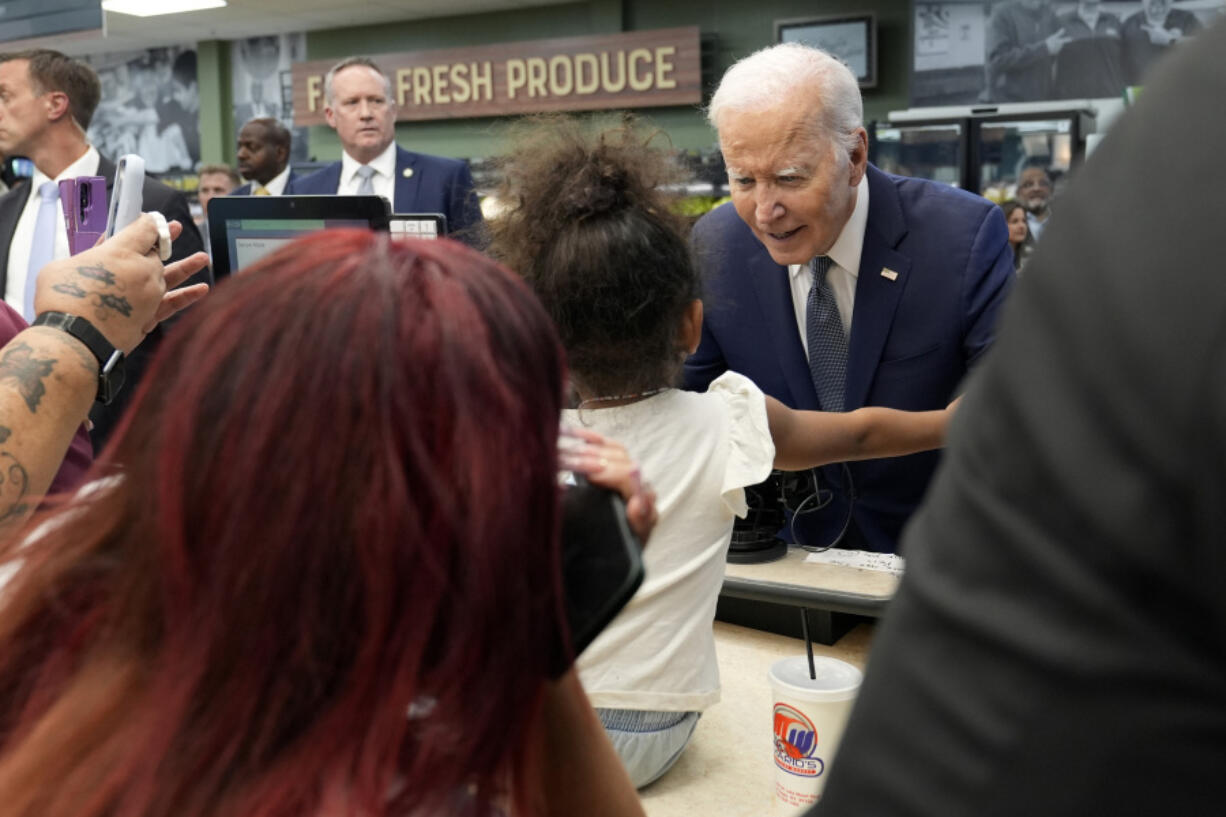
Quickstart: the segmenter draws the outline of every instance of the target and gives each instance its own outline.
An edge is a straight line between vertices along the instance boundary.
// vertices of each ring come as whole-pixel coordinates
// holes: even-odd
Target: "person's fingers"
[[[208,294],[209,288],[208,284],[202,283],[167,292],[163,297],[153,319],[142,328],[143,332],[147,334],[153,330],[157,324],[200,300]]]
[[[180,284],[192,275],[206,267],[208,263],[208,255],[204,252],[198,252],[190,256],[165,266],[164,273],[167,289],[172,289]],[[178,222],[171,222],[173,226]]]
[[[612,490],[620,494],[623,500],[629,502],[632,497],[641,492],[643,483],[637,465],[626,457],[606,456],[598,454],[583,454],[576,457],[563,457],[562,468],[582,475],[592,484]]]
[[[658,521],[658,510],[656,506],[656,494],[651,487],[646,485],[626,503],[628,524],[645,547],[653,530]]]
[[[585,428],[564,428],[559,436],[559,455],[562,467],[588,475],[613,467],[624,468],[627,472],[633,465],[628,453],[619,443],[608,439],[596,432]]]
[[[141,255],[145,255],[152,251],[156,252],[158,241],[158,229],[154,219],[151,215],[144,213],[115,235],[111,240],[117,248],[127,250]],[[172,237],[175,235],[172,227]]]
[[[631,473],[636,470],[633,462],[620,446],[585,445],[579,448],[561,451],[559,455],[560,466],[565,470],[571,470],[589,477],[601,475],[608,480],[617,480],[626,479],[629,486]]]
[[[562,444],[566,444],[567,438],[576,438],[591,443],[602,444],[606,443],[606,438],[597,432],[588,428],[580,426],[566,426],[560,431]]]

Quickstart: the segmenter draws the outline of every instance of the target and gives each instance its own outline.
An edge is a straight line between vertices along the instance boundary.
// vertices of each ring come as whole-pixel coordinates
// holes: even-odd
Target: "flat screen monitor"
[[[242,271],[261,258],[296,238],[323,229],[354,227],[387,231],[390,215],[389,203],[380,196],[221,196],[212,198],[208,204],[208,228],[214,278],[220,279]]]
[[[776,43],[798,42],[823,50],[844,62],[855,75],[860,88],[875,88],[877,83],[877,32],[875,14],[861,14],[800,18],[775,21]]]

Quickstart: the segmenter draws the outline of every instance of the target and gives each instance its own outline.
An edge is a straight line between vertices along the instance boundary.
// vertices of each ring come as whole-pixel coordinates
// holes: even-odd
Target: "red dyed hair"
[[[175,328],[95,476],[115,475],[52,512],[34,541],[7,547],[6,558],[20,567],[0,597],[0,806],[6,817],[306,817],[314,815],[482,813],[493,802],[527,804],[535,794],[520,789],[541,691],[563,638],[556,538],[556,439],[565,365],[550,320],[520,280],[479,254],[449,242],[397,243],[364,231],[334,231],[298,240],[227,283]]]

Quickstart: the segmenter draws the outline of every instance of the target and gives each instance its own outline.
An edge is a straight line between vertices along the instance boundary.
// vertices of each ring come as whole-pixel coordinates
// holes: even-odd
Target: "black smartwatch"
[[[82,317],[61,312],[49,311],[38,314],[31,326],[47,326],[62,330],[82,342],[96,358],[99,364],[98,390],[96,400],[104,405],[109,405],[124,383],[124,354],[113,346],[88,320]]]

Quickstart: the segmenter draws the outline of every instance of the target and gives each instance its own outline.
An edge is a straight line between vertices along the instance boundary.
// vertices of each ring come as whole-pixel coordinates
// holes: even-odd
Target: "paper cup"
[[[769,673],[773,699],[773,761],[775,773],[774,808],[775,815],[795,815],[812,806],[820,797],[829,767],[842,736],[853,701],[861,684],[862,674],[856,667],[837,659],[814,656],[816,678],[810,678],[808,660],[804,655],[776,661],[771,667]]]

